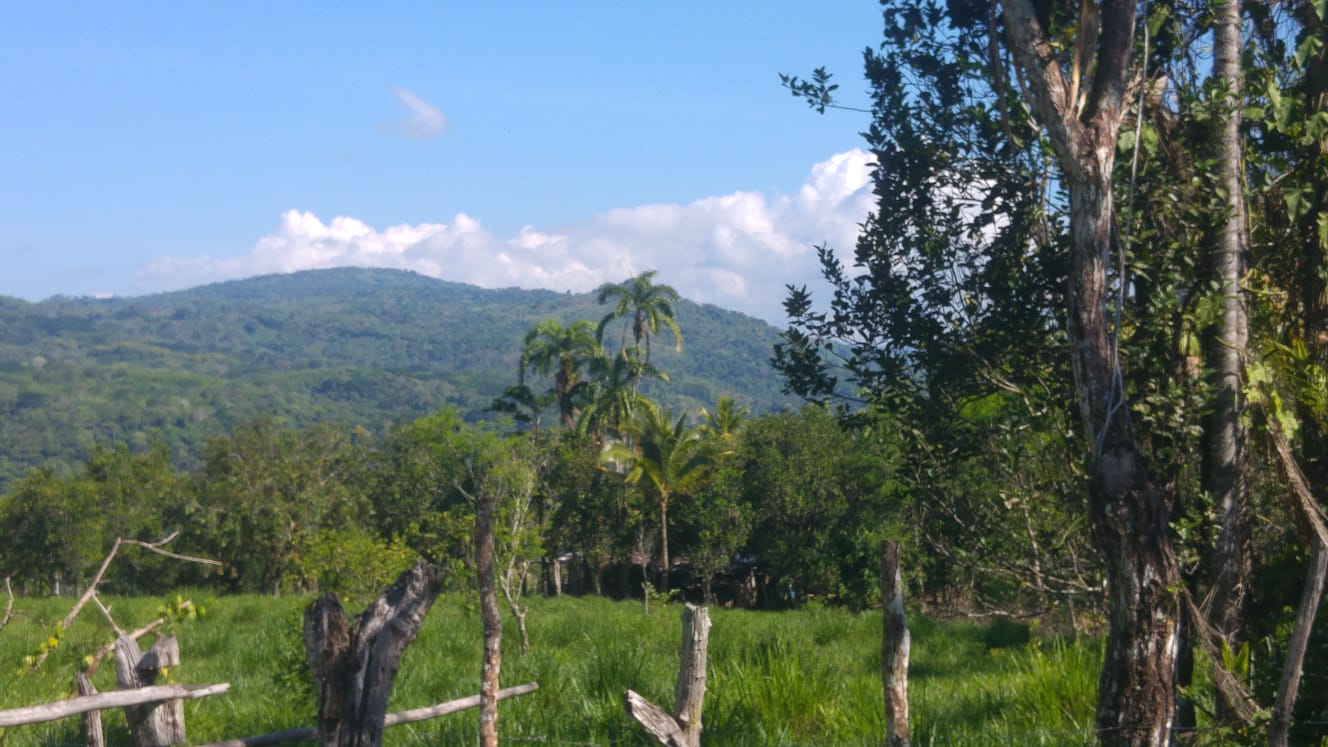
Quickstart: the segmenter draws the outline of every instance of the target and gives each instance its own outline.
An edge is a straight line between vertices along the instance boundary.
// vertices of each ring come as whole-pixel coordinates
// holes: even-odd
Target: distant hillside
[[[514,379],[524,332],[544,317],[599,320],[605,312],[591,295],[520,289],[487,290],[393,270],[338,269],[269,276],[144,297],[106,300],[55,298],[35,304],[0,296],[0,488],[32,466],[54,462],[67,467],[81,462],[94,444],[127,443],[139,449],[158,439],[167,443],[184,466],[193,465],[206,438],[262,415],[296,426],[326,421],[375,429],[414,418],[450,403],[474,420],[486,416],[482,409]],[[677,315],[684,334],[684,352],[676,355],[669,345],[655,346],[655,361],[672,376],[672,383],[652,388],[650,395],[676,408],[712,406],[718,394],[729,394],[758,414],[793,404],[779,392],[780,381],[767,362],[779,331],[754,317],[683,301]]]

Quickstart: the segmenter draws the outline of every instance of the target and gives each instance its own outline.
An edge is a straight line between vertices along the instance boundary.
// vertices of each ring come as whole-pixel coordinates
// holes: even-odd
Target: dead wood
[[[624,693],[624,706],[628,714],[642,726],[663,747],[699,747],[702,730],[702,713],[706,688],[706,671],[708,640],[711,623],[706,608],[687,604],[684,610],[682,638],[679,654],[680,666],[675,688],[675,708],[672,716],[631,689]]]
[[[84,723],[85,743],[87,747],[105,747],[105,743],[100,711],[95,709],[85,713],[83,719]],[[75,682],[77,690],[80,696],[89,696],[96,695],[97,691],[91,682],[89,677],[80,672],[75,674]]]
[[[134,641],[121,633],[115,645],[116,679],[121,690],[129,690],[152,686],[170,667],[178,665],[180,660],[178,641],[173,635],[160,639],[144,654]],[[175,699],[125,707],[126,719],[135,747],[165,747],[186,742],[183,701]]]
[[[880,588],[883,607],[882,674],[886,713],[887,746],[892,747],[907,747],[910,743],[908,705],[908,673],[910,650],[910,636],[904,608],[899,560],[899,546],[897,542],[886,540],[881,542],[880,555],[881,568]]]
[[[131,706],[180,699],[193,699],[226,692],[231,686],[227,683],[206,686],[160,685],[130,690],[121,690],[74,698],[41,705],[0,711],[0,727],[6,727],[40,723],[61,719],[90,711]]]
[[[442,703],[432,706],[409,710],[387,715],[384,720],[385,727],[419,722],[478,707],[480,703],[480,696],[475,695]],[[264,747],[286,743],[317,740],[318,736],[318,727],[304,727],[285,730],[264,735],[205,744],[197,747]],[[531,693],[538,689],[538,684],[534,682],[503,689],[496,694],[499,700]]]
[[[219,561],[174,553],[161,548],[179,535],[178,530],[155,542],[118,538],[102,563],[90,584],[58,626],[60,631],[67,630],[84,606],[96,596],[97,590],[110,564],[124,544],[141,547],[151,552],[178,560],[218,566],[222,565]],[[48,648],[41,653],[30,668],[35,669],[45,661],[51,649]],[[118,626],[111,620],[112,627],[119,631]],[[109,617],[109,613],[103,606],[102,611]]]
[[[334,595],[327,595],[310,604],[305,613],[304,634],[307,657],[318,687],[318,737],[325,747],[376,747],[382,743],[387,703],[404,649],[413,641],[441,588],[441,569],[421,560],[408,570],[350,626],[339,602]]]

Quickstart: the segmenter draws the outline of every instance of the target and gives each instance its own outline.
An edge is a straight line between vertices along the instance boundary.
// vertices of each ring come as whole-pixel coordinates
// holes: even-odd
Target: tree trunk
[[[1131,0],[1108,0],[1080,5],[1101,13],[1098,17],[1080,17],[1080,39],[1096,36],[1093,78],[1086,97],[1078,99],[1079,80],[1066,81],[1064,64],[1040,21],[1032,0],[1002,0],[1011,51],[1027,76],[1032,107],[1048,134],[1070,199],[1070,233],[1067,328],[1076,391],[1084,429],[1092,449],[1088,510],[1094,537],[1106,560],[1109,589],[1109,625],[1104,663],[1099,682],[1097,724],[1102,745],[1156,745],[1168,743],[1175,711],[1179,572],[1170,547],[1166,500],[1151,478],[1130,421],[1115,343],[1110,333],[1107,270],[1115,244],[1112,172],[1130,64],[1137,5]]]
[[[667,513],[669,496],[665,494],[660,497],[661,529],[661,548],[662,568],[661,591],[667,595],[670,588],[670,561],[668,545],[668,526]]]
[[[899,544],[888,540],[881,543],[880,556],[880,587],[883,609],[882,674],[886,713],[887,747],[908,747],[910,743],[908,708],[908,669],[910,650],[910,637],[903,602],[901,578],[899,566]]]
[[[480,692],[481,700],[479,730],[479,747],[498,747],[497,719],[497,694],[499,690],[502,628],[495,584],[495,548],[494,527],[495,499],[488,496],[488,490],[478,498],[474,538],[484,642]]]
[[[402,573],[396,582],[365,610],[353,626],[349,625],[344,610],[333,594],[321,597],[306,608],[304,619],[304,638],[307,658],[318,688],[318,737],[323,747],[378,747],[382,742],[388,700],[404,649],[413,641],[441,588],[441,569],[419,560],[412,568]]]
[[[1248,323],[1245,301],[1240,284],[1246,266],[1245,216],[1241,172],[1241,103],[1240,38],[1241,8],[1239,0],[1226,0],[1219,5],[1214,33],[1213,76],[1225,90],[1220,131],[1216,145],[1219,174],[1218,190],[1226,196],[1226,213],[1209,256],[1210,275],[1219,285],[1223,309],[1220,324],[1205,341],[1207,365],[1213,389],[1212,411],[1204,422],[1203,478],[1205,491],[1213,497],[1222,522],[1216,550],[1214,585],[1214,622],[1233,650],[1248,640],[1249,616],[1249,584],[1252,572],[1250,528],[1251,517],[1246,476],[1246,435],[1243,423],[1243,358],[1248,342]]]
[[[1325,579],[1328,574],[1328,552],[1317,538],[1313,542],[1312,556],[1302,590],[1302,595],[1281,676],[1269,726],[1269,747],[1287,747],[1292,711],[1297,697],[1307,646],[1318,608],[1323,596]]]

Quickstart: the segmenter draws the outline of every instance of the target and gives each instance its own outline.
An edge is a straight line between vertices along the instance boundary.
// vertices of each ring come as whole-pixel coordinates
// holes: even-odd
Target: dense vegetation
[[[904,440],[900,490],[949,519],[950,528],[929,536],[926,557],[945,561],[960,577],[996,573],[1026,585],[1044,601],[1100,581],[1107,585],[1106,646],[1097,719],[1103,744],[1162,744],[1193,724],[1193,651],[1207,650],[1228,672],[1222,690],[1224,720],[1275,745],[1286,744],[1299,673],[1315,671],[1293,653],[1314,634],[1328,571],[1328,529],[1322,517],[1328,465],[1328,205],[1324,181],[1328,144],[1328,15],[1322,3],[1081,2],[885,0],[883,43],[863,53],[873,119],[863,135],[874,156],[877,205],[853,247],[821,247],[822,272],[834,291],[823,298],[794,287],[785,302],[791,323],[777,349],[776,363],[792,390],[813,401],[845,405],[844,418],[859,425],[879,412]],[[844,103],[829,71],[816,70],[807,78],[783,76],[791,92],[822,113]]]
[[[85,460],[95,445],[127,444],[138,451],[163,442],[179,466],[198,467],[207,437],[226,434],[261,415],[297,427],[329,422],[377,431],[451,404],[473,421],[512,378],[524,333],[541,319],[599,318],[595,296],[512,289],[485,290],[397,271],[341,269],[272,276],[138,298],[55,298],[36,304],[0,297],[0,489],[31,467],[48,464],[69,471]],[[775,411],[793,402],[780,394],[778,378],[764,365],[778,331],[745,315],[681,301],[677,313],[689,336],[685,354],[666,346],[654,353],[673,378],[667,390],[647,383],[646,390],[669,406],[693,410],[727,393],[755,412]]]
[[[119,431],[119,413],[73,438],[89,456],[26,474],[0,503],[0,522],[12,540],[0,562],[32,591],[83,580],[112,537],[183,527],[188,542],[226,563],[220,580],[128,563],[114,570],[116,589],[144,591],[175,583],[212,583],[233,591],[330,588],[361,594],[415,552],[448,565],[459,590],[473,572],[467,542],[479,499],[499,506],[499,566],[509,588],[538,559],[546,580],[567,562],[573,587],[615,596],[669,592],[773,609],[829,600],[857,609],[874,603],[872,547],[884,535],[903,540],[911,597],[948,610],[1030,616],[1106,634],[1095,726],[1103,744],[1162,744],[1209,718],[1228,740],[1314,741],[1328,716],[1328,638],[1315,623],[1328,574],[1328,458],[1328,12],[1322,2],[1253,6],[1117,2],[886,0],[884,44],[866,52],[877,204],[849,258],[821,247],[829,300],[792,287],[773,360],[788,389],[812,404],[798,412],[769,413],[756,398],[734,403],[689,381],[664,342],[685,333],[690,356],[708,357],[669,289],[648,273],[580,299],[577,314],[544,308],[517,321],[482,391],[516,423],[474,426],[475,410],[436,409],[460,384],[440,377],[420,397],[431,413],[382,431],[311,424],[329,415],[304,399],[289,422],[234,418],[185,463],[144,432]],[[133,409],[138,376],[75,397],[78,376],[104,377],[179,345],[190,363],[142,376],[216,377],[228,370],[204,341],[268,339],[300,317],[297,304],[281,313],[197,326],[189,309],[161,308],[155,347],[60,343],[115,321],[94,302],[58,302],[6,335],[52,342],[8,364],[10,413],[71,423],[99,397]],[[242,364],[267,371],[243,395],[247,407],[275,410],[314,384],[353,400],[370,379],[334,379],[266,343],[249,345]],[[404,347],[388,314],[345,334],[389,375],[431,366],[430,343]],[[820,112],[838,105],[829,73],[784,82]],[[171,400],[179,423],[221,419],[219,406]],[[42,449],[44,434],[28,425],[15,449]],[[350,366],[331,342],[318,355]],[[401,400],[372,389],[386,413]],[[325,339],[311,321],[296,340]],[[463,335],[446,349],[480,350]],[[106,366],[86,363],[92,349],[108,356]],[[231,309],[225,295],[198,302]],[[729,343],[758,339],[730,329]]]

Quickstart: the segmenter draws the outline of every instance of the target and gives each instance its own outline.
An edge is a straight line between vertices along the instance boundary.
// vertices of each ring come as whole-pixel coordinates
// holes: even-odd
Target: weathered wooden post
[[[899,546],[897,542],[886,540],[881,543],[881,567],[880,586],[883,609],[882,673],[886,713],[887,743],[888,747],[908,747],[910,742],[909,733],[907,688],[910,639],[903,602],[899,558]]]
[[[178,666],[180,659],[178,640],[173,636],[167,636],[158,640],[146,653],[141,652],[136,642],[122,632],[115,643],[115,660],[117,683],[122,690],[152,686],[169,667]],[[135,747],[165,747],[186,742],[183,702],[176,700],[125,707],[126,720]]]
[[[323,747],[379,747],[382,743],[388,698],[405,648],[413,641],[441,588],[441,570],[421,560],[408,570],[376,601],[366,609],[353,626],[349,625],[343,609],[334,595],[327,595],[310,604],[305,613],[304,636],[308,660],[318,687],[318,736]]]
[[[105,747],[104,734],[99,710],[90,710],[83,715],[86,747]],[[76,689],[80,696],[90,696],[98,694],[86,673],[78,672],[75,676]]]
[[[631,689],[625,692],[624,705],[629,715],[640,724],[663,747],[699,747],[702,730],[702,712],[705,694],[708,639],[711,623],[706,608],[687,604],[684,611],[682,637],[679,655],[680,667],[675,687],[675,709],[672,716]]]

